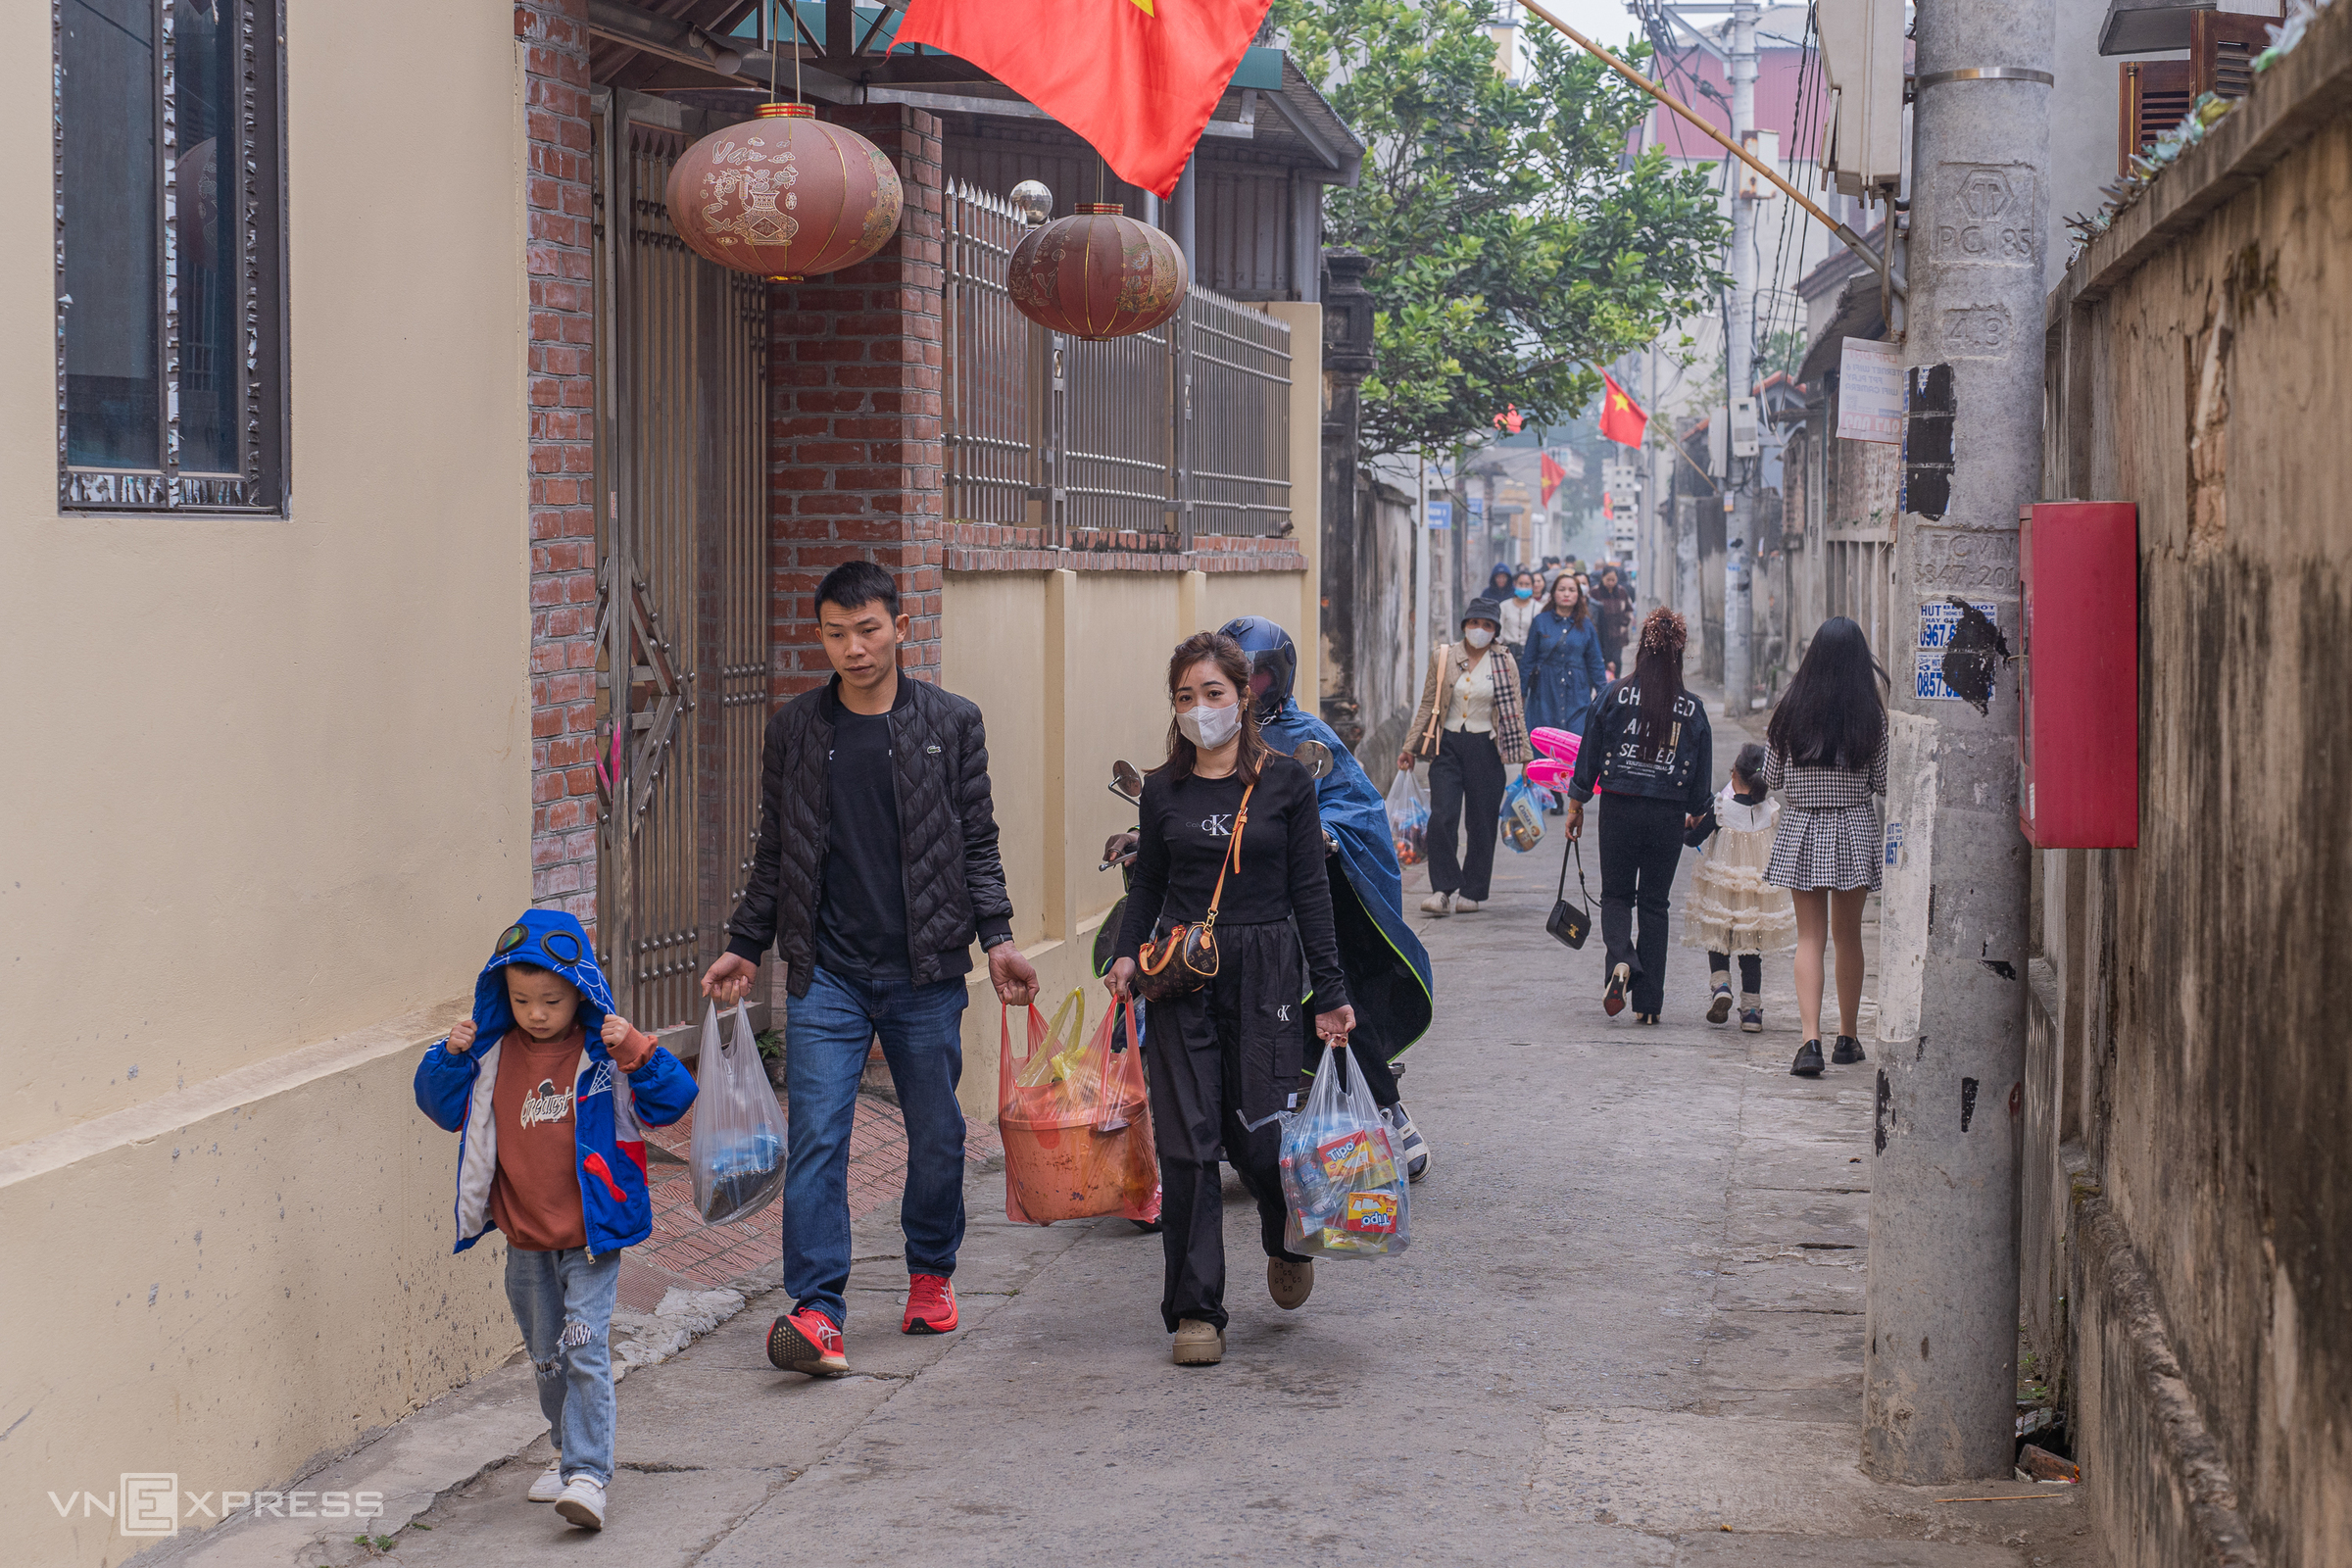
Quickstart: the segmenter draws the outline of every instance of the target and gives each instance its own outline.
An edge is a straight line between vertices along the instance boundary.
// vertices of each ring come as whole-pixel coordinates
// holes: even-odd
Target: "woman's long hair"
[[[1652,611],[1642,623],[1633,677],[1639,696],[1638,742],[1655,760],[1663,760],[1670,755],[1677,738],[1674,709],[1684,694],[1683,665],[1688,629],[1682,614],[1662,606]]]
[[[1887,725],[1880,683],[1887,678],[1872,655],[1863,629],[1850,617],[1838,616],[1825,621],[1816,632],[1797,671],[1769,720],[1767,735],[1770,747],[1791,764],[1864,770],[1872,765]]]
[[[1565,617],[1574,625],[1584,625],[1589,617],[1590,597],[1573,572],[1563,569],[1552,578],[1545,591],[1545,608],[1558,614],[1556,599],[1559,584],[1564,580],[1577,590],[1575,609]]]
[[[1261,737],[1250,689],[1251,666],[1248,656],[1234,639],[1219,632],[1200,632],[1182,641],[1173,652],[1167,671],[1167,685],[1171,703],[1189,671],[1201,662],[1213,662],[1234,688],[1242,721],[1236,771],[1247,785],[1257,781],[1260,765],[1270,751]],[[1198,760],[1198,749],[1172,714],[1168,734],[1168,755],[1156,772],[1167,771],[1172,781],[1180,782],[1192,776]]]

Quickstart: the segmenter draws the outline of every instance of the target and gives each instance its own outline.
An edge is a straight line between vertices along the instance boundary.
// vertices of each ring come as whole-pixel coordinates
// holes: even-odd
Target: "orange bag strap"
[[[1236,814],[1234,830],[1228,853],[1221,864],[1217,881],[1212,892],[1212,898],[1201,923],[1204,928],[1212,929],[1217,919],[1223,885],[1228,869],[1238,869],[1238,858],[1247,822],[1250,799],[1254,789],[1254,783],[1248,786]]]

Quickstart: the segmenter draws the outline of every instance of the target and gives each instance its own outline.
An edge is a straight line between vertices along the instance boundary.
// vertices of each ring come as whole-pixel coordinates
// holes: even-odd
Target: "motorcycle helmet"
[[[1293,694],[1298,659],[1292,638],[1280,625],[1265,617],[1252,615],[1234,618],[1220,628],[1220,634],[1233,639],[1250,659],[1253,675],[1260,670],[1270,673],[1271,682],[1261,694],[1252,680],[1258,719],[1262,723],[1272,721]]]

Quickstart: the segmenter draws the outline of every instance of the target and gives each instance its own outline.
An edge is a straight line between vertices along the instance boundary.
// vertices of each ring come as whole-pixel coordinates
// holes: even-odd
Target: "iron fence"
[[[1015,312],[1005,285],[1008,257],[1026,229],[1006,201],[960,180],[951,182],[946,205],[945,394],[942,405],[947,520],[1035,528],[1044,546],[1190,550],[1197,535],[1284,535],[1293,529],[1290,464],[1291,345],[1289,324],[1249,306],[1195,285],[1176,318],[1153,331],[1100,342],[1050,332]]]

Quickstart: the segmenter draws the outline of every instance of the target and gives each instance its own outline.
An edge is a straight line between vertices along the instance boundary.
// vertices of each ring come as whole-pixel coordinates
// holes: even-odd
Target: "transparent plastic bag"
[[[1293,1252],[1333,1257],[1381,1256],[1404,1251],[1410,1241],[1408,1176],[1403,1155],[1360,1072],[1355,1071],[1347,1053],[1326,1045],[1304,1107],[1282,1115],[1280,1172],[1288,1210],[1284,1246]]]
[[[1387,812],[1399,866],[1420,864],[1426,857],[1426,840],[1430,809],[1411,768],[1399,769],[1387,798]]]
[[[1113,1004],[1091,1038],[1080,1044],[1085,1014],[1083,993],[1074,991],[1057,1011],[1050,1028],[1036,1007],[1028,1008],[1026,1054],[1015,1062],[1010,1042],[1009,1008],[1001,1012],[999,1127],[1005,1151],[1007,1218],[1022,1224],[1117,1214],[1148,1224],[1157,1221],[1161,1196],[1133,1006]],[[1124,1039],[1117,1025],[1125,1017]]]
[[[693,1110],[690,1164],[697,1209],[706,1223],[716,1224],[747,1218],[766,1205],[781,1192],[785,1177],[785,1120],[774,1090],[766,1077],[746,1009],[737,1004],[729,1040],[723,1044],[715,1004],[707,1005],[697,1068],[699,1090]]]
[[[1523,776],[1511,784],[1504,794],[1499,814],[1504,840],[1518,853],[1528,853],[1538,847],[1544,835],[1544,795],[1538,787]]]

